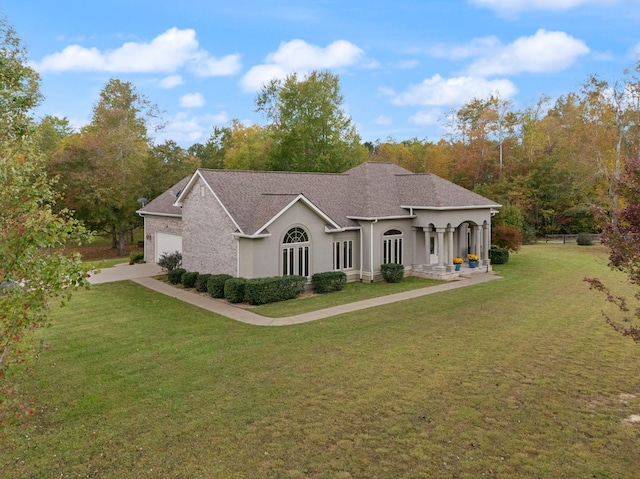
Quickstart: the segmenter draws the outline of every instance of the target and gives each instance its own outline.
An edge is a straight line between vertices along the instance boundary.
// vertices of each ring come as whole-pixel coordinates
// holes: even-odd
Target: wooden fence
[[[560,243],[564,244],[569,243],[576,243],[577,238],[579,234],[551,234],[549,235],[544,235],[545,243]],[[601,234],[587,234],[583,233],[582,235],[590,238],[593,243],[601,243]]]

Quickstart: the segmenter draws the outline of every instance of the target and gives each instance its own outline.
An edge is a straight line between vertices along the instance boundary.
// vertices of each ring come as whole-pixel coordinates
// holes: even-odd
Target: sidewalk
[[[88,279],[89,283],[94,284],[100,284],[110,282],[155,276],[163,274],[159,265],[152,263],[148,263],[129,265],[126,261],[113,267],[105,268],[101,270],[97,274],[92,271]]]
[[[281,318],[270,318],[256,314],[248,310],[236,307],[226,302],[180,289],[150,277],[142,277],[132,278],[133,281],[153,290],[234,320],[254,325],[265,326],[283,326],[303,323],[342,314],[432,294],[474,285],[501,278],[492,274],[477,274],[470,278],[453,281],[434,286],[369,299],[293,316]]]

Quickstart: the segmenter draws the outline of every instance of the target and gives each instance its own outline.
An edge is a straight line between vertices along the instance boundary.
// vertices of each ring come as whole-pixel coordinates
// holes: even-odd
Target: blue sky
[[[534,105],[544,94],[554,98],[571,91],[577,91],[592,73],[612,82],[621,77],[623,69],[633,67],[640,56],[640,0],[506,0],[366,1],[242,0],[219,2],[211,0],[89,0],[0,0],[0,11],[17,30],[42,78],[42,90],[46,98],[36,115],[50,114],[68,118],[76,128],[88,122],[102,86],[112,77],[131,82],[165,112],[166,129],[156,136],[158,142],[169,138],[184,146],[206,141],[214,125],[223,126],[233,119],[263,124],[264,118],[254,111],[254,100],[261,84],[276,76],[327,69],[340,76],[345,110],[352,116],[364,141],[419,138],[436,141],[446,133],[446,114],[470,99],[496,93],[519,109]]]

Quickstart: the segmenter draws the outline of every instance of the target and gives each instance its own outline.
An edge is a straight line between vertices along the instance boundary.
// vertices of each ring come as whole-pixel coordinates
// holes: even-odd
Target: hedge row
[[[347,278],[345,273],[340,271],[332,271],[328,272],[318,273],[312,275],[312,288],[315,293],[323,294],[329,292],[340,291],[345,288]]]
[[[297,298],[304,290],[306,278],[301,276],[282,276],[252,279],[235,278],[227,274],[200,274],[196,272],[188,272],[182,268],[177,268],[168,272],[168,281],[172,284],[182,284],[185,289],[195,288],[198,292],[207,292],[212,298],[224,298],[233,303],[239,303],[245,301],[253,305],[257,305]],[[335,278],[329,282],[333,288],[338,288],[340,283],[339,278]],[[341,288],[346,281],[346,275]]]
[[[290,276],[280,276],[250,279],[246,281],[244,296],[246,301],[252,305],[258,305],[287,300],[296,298],[303,292],[306,281],[306,277],[292,275]]]

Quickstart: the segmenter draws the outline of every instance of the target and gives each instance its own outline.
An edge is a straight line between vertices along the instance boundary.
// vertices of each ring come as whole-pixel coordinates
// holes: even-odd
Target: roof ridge
[[[341,176],[346,174],[344,173],[316,172],[309,172],[287,171],[258,170],[251,170],[229,169],[207,168],[197,168],[201,171],[214,172],[223,172],[246,173],[260,173],[275,174],[298,175],[308,175],[337,176]]]

